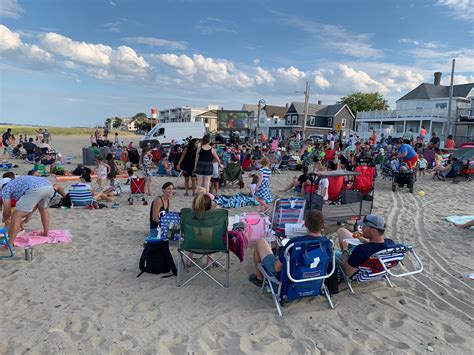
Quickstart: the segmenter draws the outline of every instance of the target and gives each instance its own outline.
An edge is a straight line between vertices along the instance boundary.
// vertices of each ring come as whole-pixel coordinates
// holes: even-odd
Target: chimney
[[[320,100],[318,100],[317,103],[318,105],[322,105],[322,101]]]
[[[442,72],[435,72],[434,75],[434,85],[440,85],[441,80]]]
[[[289,105],[287,102],[285,105],[288,110]]]

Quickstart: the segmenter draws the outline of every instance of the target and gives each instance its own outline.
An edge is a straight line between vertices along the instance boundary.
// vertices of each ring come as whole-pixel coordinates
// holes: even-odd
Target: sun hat
[[[360,226],[366,226],[382,230],[385,230],[385,222],[383,217],[373,214],[369,214],[360,222],[359,223]]]

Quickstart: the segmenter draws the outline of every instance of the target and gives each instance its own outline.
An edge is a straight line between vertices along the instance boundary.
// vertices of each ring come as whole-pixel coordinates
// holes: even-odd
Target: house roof
[[[424,100],[438,98],[448,98],[450,86],[438,85],[427,83],[423,83],[396,101],[413,100]],[[453,97],[466,97],[469,93],[474,87],[474,83],[467,83],[469,84],[453,85]]]
[[[263,109],[265,110],[266,114],[267,117],[271,117],[278,116],[279,118],[283,118],[288,108],[284,106],[278,106],[266,105]]]
[[[209,118],[217,118],[217,111],[219,110],[212,109],[214,110],[209,110],[197,115],[196,116],[196,117]]]
[[[258,109],[258,105],[248,104],[243,104],[242,109],[242,111],[256,112]]]
[[[330,105],[324,105],[314,104],[308,103],[308,114],[313,114],[319,116],[334,117],[346,104],[341,103]],[[295,108],[298,113],[304,112],[304,103],[300,102],[293,102],[292,104]]]

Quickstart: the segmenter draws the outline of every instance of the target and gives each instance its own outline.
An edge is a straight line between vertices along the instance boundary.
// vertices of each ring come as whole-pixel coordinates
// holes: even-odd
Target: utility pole
[[[451,112],[452,108],[453,88],[454,75],[455,67],[455,60],[457,59],[453,59],[452,62],[451,80],[450,83],[449,99],[448,104],[448,114],[446,132],[446,136],[443,138],[446,139],[448,134],[452,134],[452,114]]]
[[[305,94],[304,109],[304,116],[303,127],[302,138],[304,142],[306,137],[305,137],[307,122],[308,104],[309,102],[310,88],[308,80],[306,83],[306,88],[304,94]]]

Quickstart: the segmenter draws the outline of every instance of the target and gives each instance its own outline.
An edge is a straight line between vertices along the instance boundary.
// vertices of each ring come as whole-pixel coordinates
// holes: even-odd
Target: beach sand
[[[427,176],[417,181],[414,195],[404,191],[392,193],[390,182],[377,179],[374,212],[385,216],[388,227],[386,235],[397,241],[412,244],[424,263],[425,271],[415,276],[392,280],[396,286],[390,289],[383,281],[354,285],[356,295],[350,295],[345,285],[340,284],[340,293],[332,297],[336,309],[330,309],[324,297],[292,302],[283,308],[283,318],[278,317],[269,293],[263,295],[247,279],[254,268],[250,249],[246,250],[245,261],[240,263],[235,255],[231,254],[230,288],[221,289],[208,278],[199,277],[184,288],[175,287],[175,278],[163,278],[159,275],[145,274],[136,279],[144,238],[147,234],[149,207],[137,204],[128,207],[126,194],[119,198],[121,208],[96,210],[66,209],[51,209],[51,229],[69,229],[74,237],[71,244],[35,246],[32,262],[25,262],[23,250],[17,247],[15,259],[0,260],[0,354],[100,354],[238,354],[242,353],[303,354],[420,354],[433,350],[435,354],[472,354],[472,333],[473,310],[472,295],[473,281],[467,277],[474,269],[472,254],[473,232],[457,228],[444,220],[447,215],[474,214],[472,183],[434,182]],[[75,163],[80,162],[81,147],[89,142],[87,137],[54,137],[53,145],[65,155],[76,155]],[[271,189],[276,196],[289,196],[278,191],[288,184],[294,171],[272,176]],[[190,206],[192,197],[183,197],[183,189],[171,200],[171,211]],[[158,194],[163,183],[172,179],[155,177],[153,181],[153,192]],[[36,213],[27,226],[28,230],[42,228]],[[253,208],[230,210],[230,214],[257,210]],[[21,163],[16,172],[25,173],[30,167]],[[223,191],[231,193],[239,191],[235,185]],[[426,194],[422,199],[416,192],[424,190]],[[176,247],[171,250],[176,259]]]

